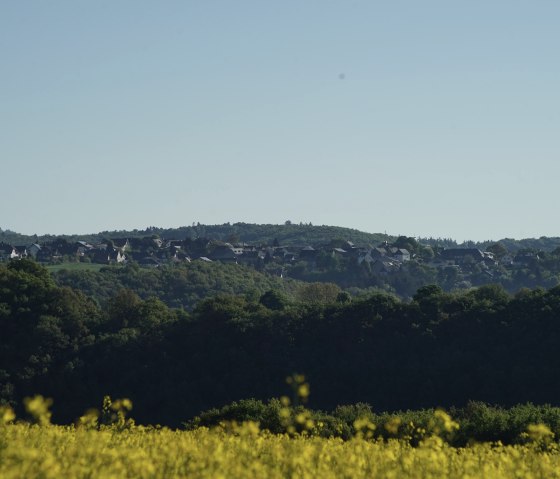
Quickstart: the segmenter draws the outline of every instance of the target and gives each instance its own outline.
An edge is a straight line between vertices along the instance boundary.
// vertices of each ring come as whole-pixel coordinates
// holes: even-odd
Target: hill
[[[148,236],[155,236],[166,239],[186,239],[207,238],[221,241],[242,242],[253,244],[271,244],[275,241],[285,246],[329,243],[334,240],[345,240],[361,245],[376,245],[384,241],[393,242],[397,237],[380,233],[370,233],[350,228],[325,225],[317,226],[303,223],[295,224],[288,222],[284,224],[254,224],[237,222],[218,225],[205,225],[199,223],[176,228],[150,227],[144,229],[104,231],[96,233],[63,235],[23,235],[13,231],[0,229],[0,243],[15,245],[24,245],[38,242],[42,243],[61,238],[71,241],[99,242],[106,239],[125,238],[142,238]],[[511,252],[527,249],[550,252],[560,247],[560,237],[543,237],[522,239],[504,238],[499,241]],[[429,238],[419,238],[419,243],[442,247],[469,247],[484,250],[496,241],[466,241],[460,244],[451,238]]]
[[[220,294],[243,295],[248,298],[257,299],[265,292],[272,289],[281,292],[292,298],[302,283],[293,279],[285,279],[262,273],[248,266],[233,264],[209,263],[198,261],[184,265],[178,265],[174,267],[153,268],[141,268],[133,264],[124,267],[116,266],[103,267],[99,270],[60,269],[51,273],[58,285],[78,289],[101,304],[105,303],[121,290],[129,289],[143,299],[156,297],[171,307],[190,309],[203,298],[215,296]]]
[[[206,238],[223,241],[244,242],[256,244],[271,244],[276,240],[283,245],[316,244],[341,239],[363,244],[374,244],[384,241],[391,241],[393,237],[379,233],[367,233],[355,229],[332,226],[314,226],[310,224],[293,224],[289,223],[281,225],[266,224],[228,223],[221,225],[203,225],[199,223],[194,225],[174,228],[149,227],[143,230],[125,230],[105,231],[92,234],[74,235],[24,235],[8,230],[0,230],[0,242],[12,244],[21,244],[50,241],[57,238],[63,238],[69,241],[81,240],[91,242],[98,242],[104,239],[125,238],[140,238],[154,235],[161,238],[182,240],[187,239]]]

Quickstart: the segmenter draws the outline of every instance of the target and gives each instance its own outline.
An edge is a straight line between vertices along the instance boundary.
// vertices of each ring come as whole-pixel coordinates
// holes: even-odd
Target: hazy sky
[[[296,0],[102,1],[5,1],[0,1],[0,227],[24,233],[87,233],[105,230],[233,222],[282,223],[286,220],[352,227],[371,232],[479,240],[560,235],[557,210],[560,179],[560,4],[557,0],[327,1]]]

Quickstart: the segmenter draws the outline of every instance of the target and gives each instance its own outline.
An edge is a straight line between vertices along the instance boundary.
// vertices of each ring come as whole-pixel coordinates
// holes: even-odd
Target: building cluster
[[[480,264],[484,269],[490,269],[498,264],[493,254],[476,248],[449,248],[441,251],[431,258],[416,257],[406,249],[396,247],[386,242],[376,246],[357,246],[349,241],[338,243],[336,247],[329,245],[282,246],[278,244],[259,246],[242,243],[230,243],[199,238],[179,240],[175,239],[167,240],[156,237],[142,238],[114,238],[95,243],[84,241],[69,241],[65,239],[55,239],[51,241],[26,245],[11,245],[0,242],[0,261],[30,257],[43,264],[53,264],[70,261],[80,261],[101,264],[122,264],[133,262],[146,267],[158,267],[165,264],[197,261],[245,264],[255,266],[272,262],[283,265],[294,264],[300,261],[315,263],[324,260],[327,256],[342,258],[358,264],[367,264],[374,273],[387,274],[400,269],[404,263],[413,260],[423,261],[425,265],[440,269],[449,266],[460,268],[468,263]]]
[[[256,246],[243,243],[235,244],[204,239],[166,240],[158,238],[146,237],[144,238],[116,238],[93,244],[83,241],[68,241],[64,239],[58,239],[48,242],[25,245],[11,245],[0,242],[0,261],[30,257],[41,263],[49,264],[66,261],[85,261],[102,264],[118,264],[132,261],[144,266],[158,266],[163,264],[198,260],[210,262],[215,261],[255,265],[271,261],[288,264],[300,261],[315,261],[322,255],[326,255],[353,258],[360,264],[364,262],[389,270],[396,268],[403,263],[411,260],[411,254],[407,249],[393,247],[386,243],[376,247],[358,247],[349,241],[338,247],[326,246],[282,246],[277,244],[273,246]]]

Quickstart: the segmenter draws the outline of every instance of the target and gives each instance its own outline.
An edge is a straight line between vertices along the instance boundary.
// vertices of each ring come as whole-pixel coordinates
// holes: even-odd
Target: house
[[[382,258],[387,256],[388,252],[386,248],[384,247],[377,247],[370,250],[370,255],[374,258]]]
[[[286,250],[281,258],[284,263],[291,263],[296,261],[297,259],[297,254],[293,252],[287,251]]]
[[[399,261],[402,262],[410,261],[411,257],[410,253],[407,249],[401,248],[394,253],[393,252],[393,257]]]
[[[115,250],[109,254],[110,262],[115,262],[118,264],[126,263],[127,258],[126,257],[123,251],[119,249],[118,249],[116,250]]]
[[[94,249],[94,246],[84,241],[79,241],[77,242],[76,243],[76,254],[79,256],[83,256],[87,253]]]
[[[34,243],[27,247],[27,250],[28,254],[34,258],[36,258],[38,253],[41,251],[41,247],[39,244],[35,243]]]
[[[360,249],[357,260],[358,264],[365,262],[371,264],[378,260],[385,260],[390,259],[388,252],[384,247],[378,247],[374,248],[370,247],[368,248],[364,248]]]
[[[365,263],[370,264],[374,263],[374,262],[378,259],[373,256],[371,251],[365,251],[360,254],[357,261],[360,265],[365,262]]]
[[[119,264],[123,264],[127,262],[127,258],[124,252],[119,249],[111,248],[101,249],[92,250],[88,256],[90,257],[93,263],[106,264],[116,263]]]
[[[521,251],[523,252],[518,252],[514,258],[513,263],[514,265],[525,266],[534,266],[540,259],[538,253],[533,251]]]
[[[166,240],[165,243],[165,247],[173,249],[173,248],[177,249],[181,249],[183,241],[181,240],[171,239],[173,240]]]
[[[231,245],[220,245],[215,248],[210,255],[211,260],[217,260],[222,262],[226,262],[235,263],[237,262],[238,255],[235,250]]]
[[[483,252],[484,258],[483,260],[485,265],[489,267],[494,267],[498,265],[498,262],[495,257],[493,253],[489,252]]]
[[[109,252],[105,250],[98,249],[93,251],[90,257],[92,262],[94,263],[103,264],[107,264],[109,263],[111,258]]]
[[[161,240],[158,240],[160,244],[156,243],[152,237],[148,237],[136,238],[132,238],[128,239],[128,243],[131,250],[137,251],[140,250],[155,249],[159,248],[161,244]]]
[[[27,247],[24,245],[18,245],[20,246],[15,246],[15,249],[20,259],[21,258],[25,258],[28,256]]]
[[[175,256],[177,262],[181,262],[182,261],[190,263],[191,261],[191,257],[184,252],[182,251],[178,251]]]
[[[13,259],[19,258],[19,254],[15,247],[12,246],[5,243],[0,243],[0,261],[7,261]]]
[[[130,243],[128,239],[126,238],[114,238],[116,239],[112,239],[113,246],[117,249],[122,250],[120,251],[124,252],[131,249]],[[160,242],[159,247],[164,243]]]
[[[240,263],[253,265],[254,266],[264,261],[266,255],[266,251],[261,251],[254,249],[245,249],[242,255],[238,256],[237,260]]]
[[[52,241],[43,244],[41,247],[43,249],[47,248],[51,251],[53,256],[57,256],[58,257],[68,255],[66,256],[71,256],[76,255],[78,250],[79,244],[77,243],[70,243],[66,240],[61,238],[62,239],[56,239]]]
[[[400,264],[394,260],[386,259],[380,259],[374,261],[371,265],[371,269],[373,273],[380,274],[388,274],[392,272],[396,271],[400,268]]]
[[[316,258],[317,250],[311,246],[304,246],[300,251],[300,258],[303,259],[312,259]]]

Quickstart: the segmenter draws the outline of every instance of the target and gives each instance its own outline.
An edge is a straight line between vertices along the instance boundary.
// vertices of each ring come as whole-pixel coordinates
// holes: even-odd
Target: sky
[[[235,222],[279,224],[287,221],[350,227],[374,233],[480,241],[560,235],[557,212],[560,177],[560,3],[556,0],[423,0],[367,1],[293,0],[183,0],[179,1],[107,0],[0,1],[0,228],[27,234],[83,234],[103,231]]]

